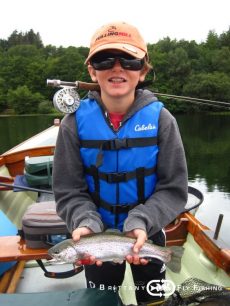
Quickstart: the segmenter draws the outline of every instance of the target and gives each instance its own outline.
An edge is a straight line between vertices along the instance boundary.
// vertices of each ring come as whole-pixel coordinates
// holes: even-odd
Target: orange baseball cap
[[[103,26],[96,31],[91,40],[89,53],[85,63],[88,63],[91,57],[98,52],[105,50],[112,49],[120,50],[129,54],[136,58],[140,59],[144,58],[147,53],[147,46],[145,42],[139,32],[137,28],[131,25],[124,22],[113,22],[115,23],[110,23]]]

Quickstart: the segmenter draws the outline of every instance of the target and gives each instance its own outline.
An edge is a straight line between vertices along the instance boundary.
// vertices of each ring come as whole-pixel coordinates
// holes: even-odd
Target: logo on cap
[[[118,29],[114,26],[110,26],[107,30],[107,32],[103,33],[96,38],[95,41],[96,42],[101,39],[104,38],[118,36],[127,38],[131,38],[131,34],[126,32],[117,30]]]
[[[116,26],[112,26],[114,25],[110,26],[108,29],[108,32],[115,31],[117,29]]]

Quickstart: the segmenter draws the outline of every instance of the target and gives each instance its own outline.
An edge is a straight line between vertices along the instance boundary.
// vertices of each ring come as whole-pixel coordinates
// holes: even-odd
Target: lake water
[[[196,213],[196,217],[203,223],[214,230],[218,219],[219,214],[225,214],[220,232],[220,237],[228,243],[230,247],[230,213],[230,115],[219,115],[197,114],[195,115],[177,115],[176,117],[181,133],[186,153],[189,177],[189,185],[199,189],[204,195],[204,201]],[[19,143],[53,124],[54,116],[39,115],[41,116],[22,116],[0,117],[0,154]]]

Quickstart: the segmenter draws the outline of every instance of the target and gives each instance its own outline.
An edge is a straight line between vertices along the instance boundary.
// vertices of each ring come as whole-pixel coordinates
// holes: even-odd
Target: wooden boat
[[[167,246],[183,245],[185,250],[182,260],[182,268],[181,272],[177,274],[167,270],[167,278],[177,286],[190,277],[194,277],[210,283],[226,287],[230,287],[230,246],[215,237],[213,232],[207,227],[199,222],[191,212],[184,212],[171,224],[166,227]],[[59,127],[59,123],[56,119],[53,126],[22,143],[10,150],[0,156],[0,209],[20,230],[22,217],[27,207],[37,200],[39,192],[35,190],[22,189],[20,192],[13,192],[11,184],[14,184],[15,177],[24,173],[25,161],[26,156],[32,157],[53,155],[55,147],[55,143]],[[7,262],[16,261],[17,263],[10,269],[3,274],[0,279],[0,293],[19,293],[30,292],[64,290],[73,288],[78,289],[85,287],[84,276],[82,272],[74,277],[74,281],[68,280],[69,281],[47,279],[43,276],[42,271],[37,265],[35,260],[40,259],[48,260],[47,249],[31,249],[27,248],[24,240],[19,236],[9,236],[0,237],[0,262]],[[121,287],[121,295],[124,301],[130,304],[134,298],[130,292],[123,292]],[[130,286],[131,279],[127,268],[127,274],[123,285]],[[43,281],[37,282],[38,277]]]

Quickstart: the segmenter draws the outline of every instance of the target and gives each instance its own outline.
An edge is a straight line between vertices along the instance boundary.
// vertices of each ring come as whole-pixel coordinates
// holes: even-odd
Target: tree
[[[213,100],[222,101],[230,101],[230,76],[222,72],[215,72],[211,73],[205,73],[193,74],[185,85],[183,89],[183,95],[196,97]]]
[[[29,44],[34,45],[38,48],[42,48],[43,46],[43,44],[39,33],[34,33],[34,32],[31,28],[28,32],[22,33],[24,32],[19,32],[16,30],[10,35],[8,39],[8,43],[9,47],[15,46],[18,45],[27,45]]]
[[[1,39],[0,40],[0,51],[3,50],[9,49],[8,48],[9,46],[8,41],[9,40]]]
[[[181,94],[182,89],[190,73],[191,68],[190,67],[190,62],[187,53],[183,48],[179,47],[174,50],[169,52],[168,57],[169,67],[167,73],[169,77],[169,82],[170,86],[175,94]]]
[[[15,111],[18,114],[30,114],[35,113],[37,112],[38,104],[45,99],[44,98],[40,93],[34,93],[29,90],[27,86],[23,85],[25,86],[20,86],[15,89],[17,90],[10,89],[8,93],[8,100],[11,106]]]
[[[5,91],[3,90],[4,86],[4,79],[0,77],[0,112],[2,112],[6,110],[7,108],[7,99]]]
[[[50,102],[52,101],[43,101],[39,103],[38,108],[38,113],[41,114],[46,114],[55,112],[55,110],[52,103]]]
[[[165,38],[157,42],[156,47],[159,52],[162,52],[167,53],[173,50],[177,47],[177,42],[176,40],[172,40],[168,37]]]
[[[48,64],[47,71],[50,79],[51,78],[62,79],[62,80],[71,81],[82,80],[82,73],[87,70],[86,69],[84,62],[85,58],[79,53],[77,48],[75,47],[69,47],[67,48],[62,50],[61,54],[51,58],[48,60]]]
[[[205,44],[207,48],[211,50],[214,49],[218,49],[220,45],[219,43],[219,39],[218,36],[215,31],[209,31],[206,41],[206,44]]]
[[[219,41],[221,47],[228,47],[229,49],[230,45],[230,26],[228,30],[229,31],[223,32],[224,33],[220,34]]]
[[[212,71],[217,71],[224,72],[229,75],[230,73],[230,48],[228,47],[223,47],[220,49],[216,50],[213,54],[211,58],[211,61]]]

